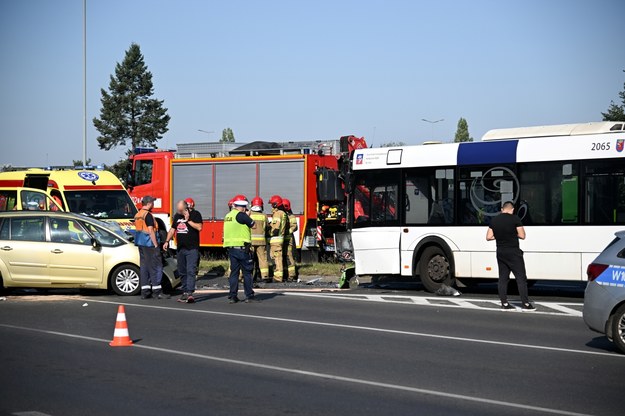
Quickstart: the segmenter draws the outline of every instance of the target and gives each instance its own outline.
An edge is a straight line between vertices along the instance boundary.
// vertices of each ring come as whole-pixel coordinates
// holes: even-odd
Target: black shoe
[[[536,307],[530,303],[529,302],[527,303],[523,303],[522,307],[522,311],[535,311],[536,309]]]
[[[185,292],[181,296],[177,301],[179,302],[186,303],[188,299],[189,295],[189,294]]]
[[[141,295],[141,299],[144,300],[152,298],[152,295],[150,294],[144,294],[146,295]]]
[[[239,302],[240,300],[236,297],[232,297],[234,298],[229,298],[229,302],[227,303],[231,304],[235,304]]]
[[[517,308],[507,302],[503,303],[502,302],[501,309],[502,310],[508,311],[512,310],[516,310]]]
[[[160,293],[154,297],[154,299],[159,300],[167,299],[171,299],[171,295],[166,294],[162,293]]]
[[[251,297],[246,298],[244,302],[247,303],[257,303],[261,301],[254,296],[253,296]]]

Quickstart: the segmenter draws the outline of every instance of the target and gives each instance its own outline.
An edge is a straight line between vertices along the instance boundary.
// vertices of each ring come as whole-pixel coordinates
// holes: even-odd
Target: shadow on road
[[[618,352],[613,343],[609,341],[606,336],[597,336],[590,341],[585,345],[591,348],[609,352]]]
[[[530,281],[529,293],[531,297],[546,297],[571,299],[573,301],[583,299],[586,286],[586,282]],[[393,276],[380,276],[372,278],[370,282],[366,281],[361,283],[358,288],[354,288],[354,291],[366,291],[366,289],[374,290],[378,293],[399,292],[413,291],[422,293],[426,291],[423,286],[419,281],[409,277]],[[463,294],[472,295],[481,295],[496,296],[498,293],[496,280],[491,280],[487,281],[477,282],[465,287],[458,287]],[[515,279],[511,279],[508,288],[508,295],[518,295]]]

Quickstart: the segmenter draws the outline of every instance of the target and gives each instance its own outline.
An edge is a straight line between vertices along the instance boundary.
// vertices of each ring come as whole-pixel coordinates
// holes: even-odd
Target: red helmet
[[[278,195],[273,195],[269,200],[269,202],[273,208],[276,208],[283,205],[283,199]]]
[[[232,199],[233,205],[243,206],[247,206],[248,204],[248,200],[244,195],[238,194],[240,195],[237,195]]]
[[[193,199],[189,197],[184,200],[189,208],[194,208],[195,204],[194,200]]]
[[[291,204],[289,199],[284,198],[282,201],[283,201],[283,206],[285,209],[290,211],[291,209]]]
[[[234,198],[230,199],[232,200],[229,200],[228,204],[228,208],[231,209],[232,209],[234,202]]]
[[[264,202],[262,198],[257,196],[252,201],[252,206],[263,206],[264,204]]]

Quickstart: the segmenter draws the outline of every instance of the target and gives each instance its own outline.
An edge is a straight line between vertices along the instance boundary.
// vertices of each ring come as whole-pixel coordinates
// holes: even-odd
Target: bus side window
[[[584,162],[585,186],[585,198],[584,205],[585,209],[584,222],[588,224],[604,225],[619,224],[625,224],[625,166],[622,160],[593,160]]]
[[[355,180],[355,185],[352,192],[354,202],[353,217],[354,227],[375,226],[381,226],[398,225],[399,219],[399,209],[404,209],[399,198],[399,171],[387,172],[382,173],[377,172],[369,172],[357,173]]]
[[[423,168],[421,169],[412,169],[406,172],[405,185],[405,222],[410,225],[427,224],[454,224],[454,176],[455,170],[452,168]]]
[[[462,225],[475,224],[489,224],[491,218],[499,214],[502,204],[507,201],[518,202],[519,194],[519,181],[512,165],[499,165],[495,166],[470,166],[459,168],[459,207],[460,221]]]
[[[574,162],[559,162],[545,162],[520,164],[518,168],[519,172],[520,186],[520,205],[524,205],[525,209],[516,211],[525,225],[564,224],[574,224],[578,222],[578,164]]]

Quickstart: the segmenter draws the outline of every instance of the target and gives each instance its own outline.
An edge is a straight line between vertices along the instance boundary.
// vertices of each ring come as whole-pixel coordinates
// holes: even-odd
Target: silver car
[[[583,316],[585,322],[590,329],[605,334],[616,346],[621,352],[625,354],[625,231],[616,232],[616,237],[587,268],[588,283],[585,293]]]

